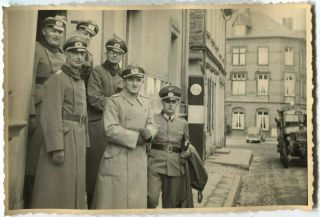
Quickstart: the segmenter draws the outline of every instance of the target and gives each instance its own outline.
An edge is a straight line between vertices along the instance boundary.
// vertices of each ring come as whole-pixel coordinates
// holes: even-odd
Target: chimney
[[[282,21],[283,26],[291,30],[293,29],[293,17],[284,17],[283,16]]]

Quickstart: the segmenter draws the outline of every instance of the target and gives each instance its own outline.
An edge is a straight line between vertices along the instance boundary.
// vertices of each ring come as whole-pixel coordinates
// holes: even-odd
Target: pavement
[[[248,172],[252,158],[252,151],[243,149],[231,148],[222,148],[215,151],[213,155],[208,157],[205,162],[205,167],[208,174],[208,181],[206,186],[203,192],[203,199],[200,204],[197,201],[197,191],[193,192],[195,208],[225,207],[232,207],[236,205],[241,188],[242,182],[242,176],[246,175]]]

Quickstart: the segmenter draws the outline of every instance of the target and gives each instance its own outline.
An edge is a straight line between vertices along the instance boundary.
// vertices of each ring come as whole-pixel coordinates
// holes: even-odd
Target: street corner
[[[207,161],[213,163],[225,165],[237,167],[244,169],[249,170],[253,155],[253,154],[252,150],[231,148],[232,149],[226,149],[221,152],[221,151],[217,150],[212,156],[208,157]]]

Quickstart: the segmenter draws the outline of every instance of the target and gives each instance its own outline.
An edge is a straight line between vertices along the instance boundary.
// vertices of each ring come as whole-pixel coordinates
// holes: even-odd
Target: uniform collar
[[[170,116],[166,114],[162,111],[163,112],[161,112],[164,118],[168,121],[173,121],[175,119],[175,115],[174,114]]]
[[[117,69],[114,68],[111,63],[107,60],[101,65],[113,76],[114,76],[118,73],[120,76],[120,70],[121,72],[120,68],[119,63]]]
[[[43,39],[38,42],[44,47],[51,51],[53,53],[59,53],[57,52],[63,53],[62,49],[58,46],[54,46],[50,45],[49,44],[45,39]]]
[[[62,70],[62,71],[71,77],[75,79],[80,80],[80,74],[81,74],[79,70],[70,66],[66,64],[64,64],[64,66],[63,64],[61,68]]]
[[[131,95],[126,89],[124,89],[119,93],[132,105],[134,105],[135,101],[137,101],[142,105],[146,103],[145,98],[144,96],[139,93],[136,97]]]

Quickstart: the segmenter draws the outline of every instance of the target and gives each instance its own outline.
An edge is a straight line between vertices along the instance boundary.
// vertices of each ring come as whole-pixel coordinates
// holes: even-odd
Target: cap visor
[[[175,99],[180,100],[180,97],[176,96],[164,96],[166,97],[162,97],[161,100],[168,99]]]
[[[57,30],[59,30],[63,32],[66,30],[62,27],[54,25],[53,28]]]
[[[123,76],[125,78],[132,77],[136,77],[143,78],[144,76],[144,74],[135,74],[131,75]]]
[[[123,50],[112,46],[107,46],[107,50],[108,49],[119,52],[123,54],[125,53]]]
[[[86,50],[88,49],[84,48],[70,47],[65,50],[66,51],[70,51],[70,50],[78,52],[84,51],[88,51]]]

